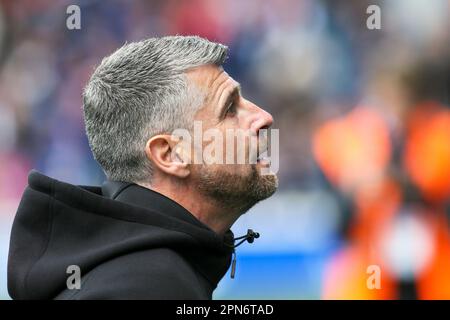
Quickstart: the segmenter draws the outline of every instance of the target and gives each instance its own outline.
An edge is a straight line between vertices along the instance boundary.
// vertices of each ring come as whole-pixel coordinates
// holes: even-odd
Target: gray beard
[[[274,194],[278,186],[278,180],[276,175],[259,175],[256,165],[252,164],[250,173],[246,176],[231,173],[212,170],[207,166],[203,165],[199,172],[199,176],[198,188],[201,193],[214,201],[220,206],[242,214],[246,212],[258,202],[267,198]]]

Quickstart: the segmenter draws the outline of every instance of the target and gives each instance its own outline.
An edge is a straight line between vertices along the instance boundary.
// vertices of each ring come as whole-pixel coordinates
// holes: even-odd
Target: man
[[[88,139],[95,158],[103,169],[108,179],[101,187],[76,186],[61,182],[32,171],[13,225],[8,266],[8,286],[11,297],[17,299],[210,299],[213,291],[230,266],[235,240],[230,228],[237,219],[257,202],[271,196],[277,188],[276,174],[263,174],[269,163],[261,157],[253,164],[250,143],[246,143],[246,163],[226,163],[194,160],[200,149],[206,146],[206,141],[194,147],[172,133],[181,128],[193,133],[193,123],[201,123],[202,135],[208,130],[223,133],[239,129],[256,136],[263,129],[269,128],[273,120],[271,115],[241,96],[239,85],[221,67],[227,55],[227,47],[198,37],[176,36],[150,39],[140,42],[127,44],[102,61],[85,87],[83,108]],[[260,139],[259,154],[267,150],[267,141]],[[244,240],[252,241],[258,235],[250,231]],[[224,148],[224,154],[237,150],[237,143],[232,150]]]

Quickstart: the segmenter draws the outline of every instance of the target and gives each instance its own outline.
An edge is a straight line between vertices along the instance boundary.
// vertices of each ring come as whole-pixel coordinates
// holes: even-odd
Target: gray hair
[[[222,65],[227,57],[227,47],[221,44],[211,42],[196,36],[169,36],[171,37],[153,38],[125,45],[104,59],[92,75],[83,92],[83,106],[84,118],[88,140],[95,159],[100,164],[108,178],[114,180],[136,182],[150,182],[153,170],[151,162],[145,155],[145,145],[149,138],[159,133],[169,133],[178,128],[190,129],[195,113],[203,104],[205,95],[188,83],[185,72],[194,67],[210,64]]]

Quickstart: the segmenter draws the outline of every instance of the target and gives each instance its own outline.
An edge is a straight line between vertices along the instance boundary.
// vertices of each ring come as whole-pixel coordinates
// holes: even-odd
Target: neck
[[[155,181],[151,184],[143,183],[137,183],[141,186],[160,193],[176,202],[182,206],[204,224],[220,235],[223,235],[227,232],[242,213],[239,209],[232,209],[220,204],[213,200],[201,194],[194,188],[187,185],[175,183],[165,183],[163,184]]]

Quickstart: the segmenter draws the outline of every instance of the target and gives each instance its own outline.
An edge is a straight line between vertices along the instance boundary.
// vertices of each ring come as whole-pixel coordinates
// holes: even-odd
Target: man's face
[[[223,148],[216,148],[214,152],[223,152],[219,155],[224,163],[213,163],[204,158],[208,152],[199,152],[203,157],[201,163],[192,165],[191,179],[200,192],[219,203],[220,205],[245,212],[256,203],[272,195],[276,190],[278,183],[276,175],[272,173],[268,174],[269,162],[257,160],[258,155],[268,149],[267,138],[258,139],[258,134],[272,126],[273,119],[271,115],[251,102],[242,97],[239,84],[233,79],[221,68],[209,65],[196,68],[188,73],[188,80],[193,82],[208,94],[204,105],[197,113],[194,119],[197,125],[201,124],[202,143],[201,147],[203,151],[207,151],[213,140],[217,139],[217,133],[221,135],[223,139],[219,141]],[[214,132],[214,138],[208,136],[207,132]],[[244,140],[239,134],[244,134]],[[198,134],[199,129],[194,134]]]

